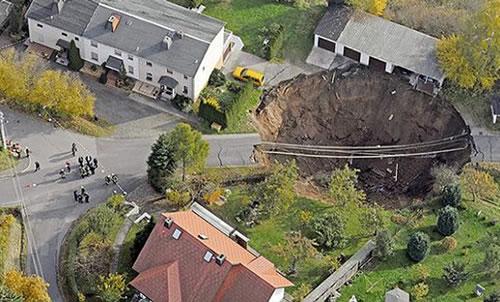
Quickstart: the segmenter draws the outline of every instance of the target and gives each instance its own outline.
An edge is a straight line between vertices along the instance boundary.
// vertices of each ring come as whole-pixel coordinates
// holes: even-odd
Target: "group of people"
[[[86,155],[88,156],[78,158],[80,175],[81,175],[81,178],[84,178],[88,176],[96,174],[95,173],[95,171],[98,167],[98,162],[97,158],[93,158],[89,155]]]
[[[78,190],[74,190],[73,192],[75,201],[81,203],[89,203],[90,199],[90,195],[86,192],[86,190],[84,186],[81,186],[80,191],[79,193]]]

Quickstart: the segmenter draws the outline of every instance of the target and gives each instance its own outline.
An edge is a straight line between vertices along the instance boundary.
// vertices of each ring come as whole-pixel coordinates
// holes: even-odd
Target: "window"
[[[151,67],[152,65],[152,63],[150,62],[146,62],[146,65]]]
[[[122,54],[121,51],[115,49],[114,52],[114,54],[121,57]]]
[[[153,77],[152,73],[147,73],[146,76],[146,80],[148,81],[152,81],[153,78],[151,77]]]
[[[207,251],[204,256],[203,258],[206,262],[210,262],[212,260],[213,254],[209,251]]]
[[[43,25],[41,24],[37,24],[37,27],[42,28],[43,28]]]
[[[183,89],[183,93],[186,94],[188,93],[188,89],[187,86],[184,86]]]
[[[66,33],[62,32],[62,36],[67,37],[69,35]]]
[[[77,41],[79,41],[79,37],[75,37],[73,38]]]
[[[169,69],[167,69],[167,73],[169,74],[173,74],[173,71]]]
[[[97,42],[93,41],[91,41],[91,46],[97,48],[98,46]]]
[[[128,55],[128,60],[133,61],[134,57],[132,55]]]
[[[183,232],[178,229],[175,229],[172,235],[173,238],[177,240],[179,239],[182,233]]]
[[[128,66],[128,71],[130,74],[134,74],[134,70],[133,66]]]
[[[184,75],[184,79],[186,79],[187,81],[188,77],[187,75],[186,75]]]
[[[91,52],[91,59],[97,61],[98,61],[98,54],[94,52]]]

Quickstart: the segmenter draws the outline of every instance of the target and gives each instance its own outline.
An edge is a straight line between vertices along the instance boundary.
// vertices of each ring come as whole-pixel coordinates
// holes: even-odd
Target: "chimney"
[[[164,227],[168,228],[169,229],[170,229],[173,223],[173,220],[170,218],[166,218],[164,221]]]
[[[221,254],[217,256],[215,260],[216,263],[220,266],[222,266],[223,262],[224,264],[225,259],[225,255]]]
[[[162,45],[165,49],[169,50],[171,46],[173,41],[172,37],[171,37],[168,35],[166,35],[163,40],[162,43]]]
[[[115,32],[119,25],[120,21],[120,16],[116,15],[111,15],[108,19],[108,20],[105,24],[105,28],[107,29],[111,28],[111,31],[114,32]]]
[[[246,249],[247,249],[249,240],[249,238],[248,238],[239,232],[235,230],[229,236],[239,245]]]

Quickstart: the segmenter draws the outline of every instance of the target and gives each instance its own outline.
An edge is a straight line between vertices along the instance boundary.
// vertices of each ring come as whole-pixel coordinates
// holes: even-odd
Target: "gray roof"
[[[6,22],[12,9],[12,3],[8,1],[4,0],[0,0],[0,26],[4,24],[4,22]]]
[[[410,301],[410,297],[408,293],[398,288],[394,288],[386,293],[385,298],[385,302],[408,302]]]
[[[92,0],[65,0],[61,13],[58,14],[54,6],[55,4],[53,0],[33,0],[26,14],[27,17],[61,29],[78,35],[81,35],[85,29],[97,6],[96,2]]]
[[[440,81],[445,77],[440,67],[436,57],[437,39],[417,31],[401,25],[367,13],[360,11],[351,12],[341,9],[337,6],[333,6],[328,11],[320,22],[315,33],[338,42],[346,46],[371,56],[407,69],[419,74],[427,76]],[[346,22],[346,16],[350,17]]]
[[[178,82],[178,81],[168,76],[161,76],[158,82],[160,85],[164,85],[170,88],[176,88],[179,83]]]
[[[181,38],[175,37],[168,51],[162,44],[164,37],[171,32],[163,27],[154,24],[125,14],[120,14],[120,24],[114,32],[104,27],[107,21],[112,14],[116,14],[115,10],[99,5],[96,9],[85,30],[83,36],[101,43],[124,51],[153,62],[170,68],[189,76],[194,76],[209,46],[209,44],[186,35]]]
[[[116,9],[158,24],[172,30],[179,31],[205,41],[211,42],[224,26],[223,22],[205,15],[197,13],[183,7],[164,0],[101,0],[101,3],[108,5]]]

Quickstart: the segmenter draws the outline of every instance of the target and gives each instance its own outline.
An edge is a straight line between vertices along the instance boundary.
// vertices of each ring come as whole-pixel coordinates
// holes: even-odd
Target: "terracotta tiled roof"
[[[155,302],[191,301],[195,302],[227,302],[231,301],[248,302],[268,301],[275,289],[294,285],[277,272],[275,266],[263,256],[256,256],[224,234],[192,211],[185,212],[164,213],[155,227],[147,241],[133,267],[139,274],[130,284]],[[225,261],[220,265],[214,260],[217,255],[225,255]],[[164,222],[167,217],[173,220],[172,226],[168,228],[164,226]],[[203,259],[208,250],[213,256],[208,263]],[[182,232],[178,239],[174,239],[173,235],[178,230]]]

